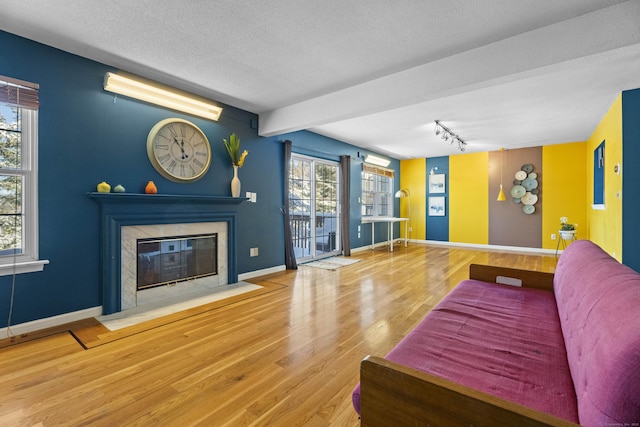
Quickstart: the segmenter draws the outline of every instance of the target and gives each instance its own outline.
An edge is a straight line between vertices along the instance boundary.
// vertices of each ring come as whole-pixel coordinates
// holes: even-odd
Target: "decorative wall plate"
[[[537,179],[537,173],[533,172],[532,172],[528,174],[528,178],[531,179]]]
[[[519,180],[515,179],[517,180],[513,180],[513,185],[520,185],[523,183],[521,182],[523,181]]]
[[[528,178],[522,181],[522,186],[528,191],[530,191],[538,187],[538,183],[537,180]]]
[[[523,208],[522,207],[524,213],[528,215],[533,214],[535,211],[535,207],[532,205],[524,205]]]
[[[513,198],[522,198],[526,193],[527,192],[525,188],[521,185],[515,185],[510,191],[510,193]]]
[[[533,194],[529,192],[527,192],[521,199],[522,203],[526,205],[534,205],[538,200],[538,196]]]
[[[515,173],[515,178],[518,180],[523,180],[527,178],[527,174],[526,172],[521,170]]]
[[[534,169],[533,165],[531,164],[524,164],[523,166],[522,164],[521,170],[527,173],[527,174],[532,172]]]

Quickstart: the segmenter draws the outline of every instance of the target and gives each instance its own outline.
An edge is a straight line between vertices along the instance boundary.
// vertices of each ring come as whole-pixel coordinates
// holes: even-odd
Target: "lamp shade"
[[[400,189],[395,193],[395,197],[398,198],[410,197],[409,196],[409,190],[407,189]]]
[[[501,183],[499,193],[497,199],[497,201],[505,201],[506,199],[506,198],[505,194],[503,190],[503,186]]]

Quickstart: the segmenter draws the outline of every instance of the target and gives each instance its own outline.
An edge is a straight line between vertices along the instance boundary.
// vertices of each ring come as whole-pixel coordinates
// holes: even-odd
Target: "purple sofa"
[[[555,274],[472,265],[469,280],[463,281],[446,297],[384,358],[369,356],[361,364],[361,382],[352,393],[353,403],[363,425],[527,425],[640,426],[640,275],[612,258],[596,245],[585,239],[570,244],[559,259]]]

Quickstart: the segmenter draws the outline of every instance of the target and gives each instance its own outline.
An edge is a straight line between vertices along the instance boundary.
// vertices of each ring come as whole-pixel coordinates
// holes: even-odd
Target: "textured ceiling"
[[[1,0],[0,29],[259,114],[261,135],[275,135],[304,128],[400,159],[448,155],[459,152],[434,135],[433,122],[438,118],[468,143],[467,152],[496,150],[586,140],[620,91],[640,87],[640,1],[590,0],[394,0],[279,0],[271,1],[237,0],[215,1],[144,0],[132,1],[58,0],[52,3],[33,0]]]

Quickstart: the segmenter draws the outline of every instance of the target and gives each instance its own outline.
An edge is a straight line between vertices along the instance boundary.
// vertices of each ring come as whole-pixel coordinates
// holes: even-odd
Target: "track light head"
[[[459,136],[454,133],[447,127],[441,124],[439,120],[435,120],[435,127],[434,131],[436,136],[442,134],[441,137],[445,142],[449,142],[450,146],[451,145],[455,144],[460,151],[465,151],[466,144]]]

